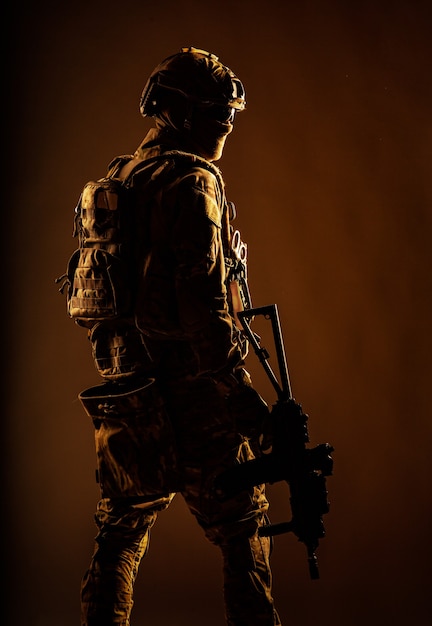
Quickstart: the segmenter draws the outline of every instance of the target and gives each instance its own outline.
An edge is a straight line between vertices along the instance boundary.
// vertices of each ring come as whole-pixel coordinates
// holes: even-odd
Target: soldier
[[[270,539],[258,535],[258,529],[268,522],[264,484],[227,499],[216,497],[213,487],[214,478],[227,468],[260,454],[259,440],[269,408],[253,387],[244,365],[248,345],[236,316],[238,306],[248,306],[245,276],[246,253],[237,231],[233,246],[233,207],[226,201],[222,174],[214,163],[221,157],[227,136],[232,132],[235,115],[246,107],[242,82],[211,53],[190,47],[165,59],[150,75],[139,103],[142,115],[154,118],[155,125],[130,159],[118,158],[114,163],[118,177],[131,180],[135,200],[136,288],[130,316],[89,325],[96,367],[108,382],[80,393],[81,402],[94,421],[101,497],[94,517],[98,529],[93,556],[81,588],[82,626],[129,625],[133,601],[133,586],[141,560],[149,546],[149,532],[160,512],[168,508],[175,495],[180,493],[209,541],[221,549],[223,560],[225,616],[228,626],[274,626],[280,624],[271,593]],[[149,180],[157,181],[149,194]],[[130,177],[139,168],[142,174]]]

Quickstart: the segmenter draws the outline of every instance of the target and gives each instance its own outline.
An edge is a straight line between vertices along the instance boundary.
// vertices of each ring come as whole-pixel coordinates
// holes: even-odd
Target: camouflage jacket
[[[220,370],[229,364],[234,366],[242,362],[244,345],[230,309],[230,295],[227,286],[226,258],[228,254],[229,226],[223,180],[217,167],[198,157],[175,167],[162,186],[140,210],[138,189],[138,213],[142,218],[141,226],[143,251],[135,313],[138,328],[154,342],[171,341],[188,343],[197,360],[194,366],[199,372]],[[168,139],[169,135],[156,129],[151,129],[135,153],[133,162],[144,160],[182,148]]]

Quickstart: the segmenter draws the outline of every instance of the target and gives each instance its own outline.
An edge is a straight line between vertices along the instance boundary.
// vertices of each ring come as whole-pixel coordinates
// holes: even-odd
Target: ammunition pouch
[[[128,385],[109,382],[86,389],[78,396],[87,414],[92,418],[95,429],[95,440],[97,463],[97,477],[103,498],[146,497],[179,490],[174,433],[155,379],[147,379],[139,385]]]
[[[92,329],[89,336],[91,344],[93,360],[97,371],[105,380],[119,380],[134,376],[145,376],[151,365],[151,359],[144,342],[143,336],[133,321],[127,319],[125,320],[105,321],[97,323]]]

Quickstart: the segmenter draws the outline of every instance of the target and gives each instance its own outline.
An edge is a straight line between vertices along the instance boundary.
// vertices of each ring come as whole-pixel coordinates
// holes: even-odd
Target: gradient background
[[[189,0],[76,2],[18,2],[8,23],[3,21],[6,39],[5,162],[3,224],[3,278],[6,282],[3,334],[5,348],[3,442],[3,532],[7,589],[2,616],[8,626],[71,626],[79,624],[79,584],[90,557],[95,531],[92,517],[98,494],[94,478],[93,429],[76,399],[79,391],[100,381],[91,363],[86,335],[69,320],[53,280],[62,273],[76,242],[71,238],[73,209],[85,181],[103,175],[112,156],[133,152],[151,124],[139,116],[138,101],[148,74],[162,59],[189,44],[213,51],[240,76],[246,87],[249,109],[240,115],[220,165],[239,216],[236,222],[249,246],[249,276],[255,306],[278,302],[294,394],[310,417],[311,444],[329,441],[334,445],[335,472],[328,482],[332,510],[325,518],[327,535],[318,549],[321,580],[309,581],[304,547],[290,535],[276,537],[273,561],[274,593],[284,626],[425,626],[430,623],[431,533],[430,307],[431,303],[431,3],[427,1],[222,1],[211,3]],[[223,619],[219,552],[206,542],[179,497],[154,529],[150,552],[139,573],[133,626],[221,626]],[[287,487],[282,483],[269,488],[273,522],[290,518]],[[253,354],[248,363],[257,387],[271,404],[275,398]]]

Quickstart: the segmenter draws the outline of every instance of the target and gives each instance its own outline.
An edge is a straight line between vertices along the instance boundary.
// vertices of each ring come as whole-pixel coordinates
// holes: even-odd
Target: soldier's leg
[[[204,377],[178,385],[172,384],[167,395],[173,425],[176,432],[180,464],[185,482],[181,492],[190,510],[204,530],[207,538],[221,549],[223,559],[224,591],[227,625],[235,626],[278,626],[280,621],[275,609],[271,592],[270,539],[258,536],[258,529],[267,522],[268,503],[263,487],[252,487],[224,501],[216,498],[214,491],[214,479],[225,469],[255,458],[249,440],[255,440],[263,421],[268,414],[267,406],[248,382],[246,373],[240,372],[238,377],[230,376],[218,381]]]
[[[106,497],[99,502],[95,516],[98,532],[95,542],[95,550],[89,567],[83,579],[81,589],[81,626],[129,626],[133,600],[133,587],[140,562],[148,549],[149,541],[149,532],[156,520],[158,512],[168,507],[173,497],[173,493],[151,501],[130,498],[113,500]]]
[[[269,559],[270,555],[270,540],[266,537],[260,537],[256,531],[251,537],[239,530],[240,534],[236,537],[231,537],[219,544],[223,558],[224,594],[227,626],[248,626],[252,623],[257,626],[273,626],[280,625],[280,621],[274,606],[272,594],[272,577]],[[219,529],[219,534],[223,534],[224,530],[223,524]]]
[[[241,493],[223,503],[212,501],[210,487],[205,487],[199,498],[195,498],[192,490],[185,494],[185,498],[209,540],[221,549],[223,560],[224,594],[226,621],[228,626],[280,626],[281,622],[275,608],[272,593],[272,577],[270,563],[271,539],[259,536],[258,529],[268,522],[267,517],[268,503],[265,496],[264,487],[260,486]],[[248,443],[244,441],[242,453],[250,453]]]
[[[150,527],[154,524],[158,512],[168,506],[172,499],[175,488],[172,484],[175,474],[175,463],[171,428],[164,409],[163,402],[153,381],[149,380],[144,384],[132,382],[128,385],[108,383],[85,390],[80,396],[83,406],[95,425],[95,442],[101,498],[95,516],[98,531],[93,558],[82,582],[81,597],[82,617],[81,626],[128,626],[133,602],[133,587],[139,564],[148,547]]]

